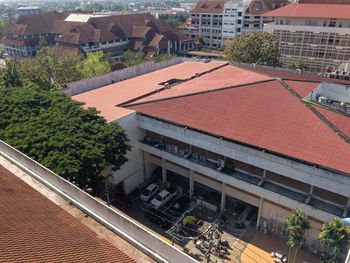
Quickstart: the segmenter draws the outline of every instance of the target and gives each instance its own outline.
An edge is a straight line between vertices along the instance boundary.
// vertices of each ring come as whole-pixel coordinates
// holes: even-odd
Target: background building
[[[40,8],[36,6],[21,6],[16,9],[16,15],[20,16],[23,15],[36,15],[41,13],[42,12]]]
[[[222,0],[218,1],[198,1],[196,7],[190,11],[191,15],[188,21],[178,29],[194,38],[200,39],[205,47],[214,48],[218,48],[226,45],[227,42],[235,37],[240,35],[245,32],[257,31],[261,31],[264,23],[272,20],[264,20],[262,14],[266,12],[290,3],[286,0],[227,0],[229,1]]]
[[[278,42],[282,63],[286,66],[294,66],[304,68],[310,71],[315,72],[333,71],[341,64],[350,60],[350,3],[347,1],[317,1],[303,0],[275,10],[264,15],[275,19],[275,21],[264,26],[264,31],[268,32],[273,34]]]
[[[38,15],[23,16],[19,18],[15,25],[9,28],[2,40],[6,51],[9,56],[18,57],[28,57],[35,56],[36,52],[43,42],[54,46],[57,52],[72,52],[77,54],[100,50],[111,55],[114,59],[119,59],[124,51],[128,49],[137,52],[143,52],[148,56],[158,55],[164,53],[172,53],[189,50],[194,48],[194,40],[182,33],[173,30],[170,26],[156,19],[151,15],[147,13],[125,15],[93,14],[71,14],[65,13],[51,12]]]

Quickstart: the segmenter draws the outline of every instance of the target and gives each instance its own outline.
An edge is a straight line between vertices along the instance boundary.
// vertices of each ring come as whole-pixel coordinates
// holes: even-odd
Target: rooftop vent
[[[200,76],[199,72],[196,72],[195,75],[195,77],[200,77]]]

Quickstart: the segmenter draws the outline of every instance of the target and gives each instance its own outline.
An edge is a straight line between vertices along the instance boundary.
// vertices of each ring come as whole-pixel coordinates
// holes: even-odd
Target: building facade
[[[174,53],[194,49],[195,45],[195,41],[181,32],[174,31],[171,27],[155,19],[149,13],[124,15],[100,15],[74,14],[51,12],[38,15],[23,16],[19,18],[15,25],[10,28],[2,40],[6,53],[12,57],[31,57],[35,55],[42,42],[49,43],[56,52],[71,52],[77,54],[82,54],[100,50],[111,55],[112,58],[121,59],[123,52],[129,49],[136,52],[143,52],[146,56],[150,57],[165,53]]]
[[[163,70],[138,77],[124,85],[130,85],[139,79],[142,83],[145,79],[163,79],[164,89],[158,88],[156,93],[147,91],[143,98],[120,104],[122,108],[132,111],[118,120],[117,114],[113,119],[125,127],[130,135],[134,153],[139,157],[136,163],[130,158],[134,169],[138,166],[139,176],[122,175],[124,171],[119,171],[115,177],[117,182],[123,181],[129,192],[136,186],[136,182],[151,182],[153,177],[159,175],[163,184],[167,182],[180,187],[192,198],[198,200],[212,210],[225,213],[233,212],[237,204],[243,204],[255,212],[257,229],[283,237],[287,236],[282,224],[294,208],[299,208],[305,212],[311,224],[310,234],[304,247],[318,255],[323,249],[318,240],[318,235],[323,223],[328,222],[335,217],[348,217],[350,213],[350,171],[348,167],[350,152],[350,131],[343,125],[349,121],[348,114],[333,107],[336,100],[349,105],[346,86],[349,82],[343,80],[346,85],[338,85],[336,89],[322,83],[324,81],[341,81],[312,76],[306,76],[278,71],[258,73],[259,69],[249,69],[218,62],[198,63],[196,67],[190,61]],[[94,106],[109,115],[111,111],[102,102],[104,97],[111,92],[112,86],[102,88],[77,95],[72,98]],[[176,78],[181,81],[170,85],[168,71],[174,72],[172,79]],[[187,73],[187,81],[181,78],[182,67]],[[119,102],[110,100],[107,105],[115,105]],[[328,105],[321,95],[333,102]],[[199,71],[195,73],[187,68],[195,68]],[[126,117],[130,125],[126,125]]]
[[[263,18],[262,14],[266,12],[282,6],[288,4],[288,0],[253,0],[249,1],[239,0],[223,0],[219,1],[199,1],[194,9],[190,11],[191,15],[187,22],[179,28],[181,31],[186,33],[193,38],[200,39],[204,47],[213,48],[219,48],[225,46],[229,41],[245,32],[261,31],[265,22],[267,22],[266,18]]]
[[[326,72],[333,71],[338,68],[341,64],[347,62],[350,58],[350,4],[339,0],[337,5],[330,1],[318,1],[318,3],[307,1],[300,1],[270,12],[264,15],[275,19],[274,22],[265,25],[263,30],[273,34],[278,42],[279,49],[281,54],[281,61],[285,67],[298,67],[313,72]]]

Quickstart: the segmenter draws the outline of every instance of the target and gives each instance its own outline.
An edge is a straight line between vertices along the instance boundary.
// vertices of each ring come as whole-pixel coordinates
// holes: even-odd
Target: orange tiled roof
[[[165,82],[171,79],[186,79],[194,76],[197,72],[200,73],[219,67],[225,64],[224,62],[211,62],[207,63],[197,62],[186,62],[159,70],[133,78],[113,84],[93,90],[73,96],[74,100],[80,101],[85,103],[85,107],[95,107],[108,122],[118,119],[132,112],[132,110],[116,106],[129,101],[146,95],[155,92],[164,86],[159,83]]]
[[[350,174],[350,145],[342,138],[325,122],[315,114],[277,80],[269,80],[271,81],[220,90],[213,90],[193,95],[174,97],[161,100],[133,105],[128,108],[146,115],[217,136],[269,151],[273,153],[303,161],[313,165],[317,165]],[[330,117],[338,127],[345,132],[349,131],[349,117]],[[296,92],[304,92],[299,86]],[[214,70],[212,78],[216,79]]]
[[[98,237],[94,232],[84,225],[78,220],[52,202],[1,166],[0,167],[0,258],[0,262],[8,263],[13,262],[99,262],[130,263],[134,261],[121,251],[114,247],[105,240]]]
[[[274,10],[266,13],[265,12],[264,16],[273,17],[282,17],[303,18],[326,18],[331,19],[329,18],[338,19],[350,19],[350,5],[338,4],[309,4],[293,3]]]

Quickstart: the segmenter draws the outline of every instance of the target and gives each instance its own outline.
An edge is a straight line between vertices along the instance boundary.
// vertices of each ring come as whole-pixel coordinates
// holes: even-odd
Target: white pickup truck
[[[170,188],[166,190],[163,190],[157,194],[155,198],[152,199],[151,203],[151,207],[155,208],[153,209],[158,209],[162,206],[164,205],[174,197],[177,193],[177,192],[174,188]]]

